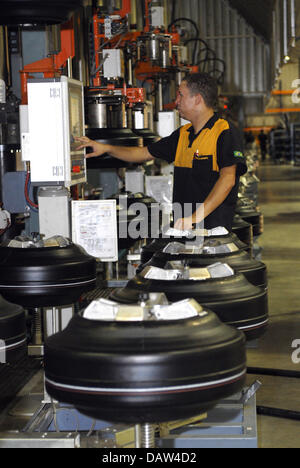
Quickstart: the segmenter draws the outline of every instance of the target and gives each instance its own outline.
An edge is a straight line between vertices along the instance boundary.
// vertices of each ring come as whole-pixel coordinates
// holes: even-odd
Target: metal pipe
[[[33,311],[33,340],[32,340],[34,345],[41,345],[43,344],[42,325],[42,309],[36,308]]]
[[[162,80],[160,77],[158,80],[158,112],[163,111],[163,93],[162,84]]]
[[[293,41],[292,46],[295,47],[296,31],[296,17],[295,4],[295,0],[290,0],[291,19],[291,36]]]
[[[288,26],[287,7],[287,0],[283,0],[283,53],[285,58],[288,54]]]
[[[8,73],[7,64],[6,43],[6,39],[5,28],[2,26],[0,26],[0,80],[3,80],[7,85],[8,81]]]
[[[278,47],[276,39],[277,37],[277,29],[276,16],[276,12],[275,9],[272,13],[273,17],[273,67],[274,69],[272,74],[274,77],[277,67],[277,53]]]
[[[277,0],[276,7],[276,28],[277,36],[276,40],[277,48],[277,69],[280,65],[281,59],[281,46],[282,48],[281,41],[281,33],[280,14],[280,0]]]
[[[128,85],[131,86],[133,85],[133,81],[132,64],[132,60],[130,57],[128,60]]]
[[[141,448],[141,426],[140,424],[136,424],[135,427],[135,448]]]
[[[180,71],[178,72],[176,72],[176,85],[179,87],[182,81],[182,72]]]
[[[132,31],[137,30],[137,5],[136,0],[131,0],[131,4],[130,19],[130,30]]]
[[[69,78],[73,78],[72,62],[72,58],[70,56],[67,60],[67,64],[68,76]]]
[[[145,423],[141,425],[141,448],[155,448],[155,427],[153,424]]]

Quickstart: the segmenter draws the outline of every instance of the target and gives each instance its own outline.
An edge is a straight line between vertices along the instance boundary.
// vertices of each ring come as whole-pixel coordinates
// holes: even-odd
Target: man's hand
[[[75,141],[79,143],[81,143],[79,147],[77,147],[78,150],[81,149],[89,147],[92,148],[93,152],[87,154],[85,158],[89,158],[98,156],[102,155],[108,151],[108,145],[96,142],[92,140],[87,137],[83,136],[84,137],[75,137]]]
[[[155,159],[148,151],[147,147],[136,147],[118,146],[100,143],[92,140],[87,137],[83,136],[84,137],[76,137],[75,141],[82,144],[76,149],[80,149],[88,147],[92,148],[93,152],[87,154],[86,157],[88,158],[102,155],[105,153],[109,153],[109,155],[118,159],[131,163],[138,164],[146,162]]]
[[[192,230],[193,228],[193,222],[192,215],[191,217],[181,218],[178,219],[175,223],[174,227],[175,229],[183,231],[184,230]]]

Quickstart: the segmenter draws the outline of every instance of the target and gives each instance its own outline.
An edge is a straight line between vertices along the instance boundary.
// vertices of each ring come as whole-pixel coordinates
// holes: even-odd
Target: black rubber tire
[[[57,247],[24,249],[20,248],[0,247],[0,292],[6,300],[21,305],[26,308],[66,305],[76,302],[83,293],[93,289],[96,285],[96,259],[89,255],[79,245],[71,244],[62,248]]]
[[[160,138],[157,134],[148,129],[134,129],[133,132],[138,135],[138,136],[143,138],[143,146],[147,146],[158,141]]]
[[[45,366],[46,388],[50,396],[60,401],[74,405],[80,412],[94,418],[126,423],[155,422],[186,418],[200,413],[215,405],[217,401],[241,390],[244,384],[244,374],[246,370],[245,341],[243,333],[221,323],[214,313],[208,311],[207,315],[184,320],[167,321],[119,322],[107,322],[85,319],[79,314],[73,318],[65,330],[47,339],[45,345]]]
[[[171,242],[179,242],[183,243],[192,242],[196,238],[190,239],[183,238],[177,237],[164,237],[160,236],[160,237],[152,240],[149,244],[142,248],[141,255],[141,264],[144,264],[148,262],[156,252],[161,251],[165,246]],[[233,233],[228,233],[227,235],[219,236],[211,236],[204,239],[211,240],[218,240],[222,244],[234,243],[238,248],[240,250],[244,250],[248,251],[248,245],[243,242]]]
[[[110,128],[105,128],[101,129],[95,128],[88,128],[86,131],[86,135],[93,140],[105,144],[109,144],[117,146],[121,146],[136,147],[140,146],[141,141],[141,137],[132,132],[132,130],[125,128],[118,129]],[[131,165],[131,164],[125,161],[120,160],[109,155],[110,154],[105,153],[104,155],[87,159],[87,169],[112,168],[118,168],[127,167]],[[88,149],[87,153],[90,151]]]
[[[128,282],[126,287],[113,290],[110,296],[111,300],[121,303],[131,304],[138,302],[141,293],[146,292],[163,292],[171,303],[188,298],[193,298],[205,308],[208,308],[217,314],[220,320],[241,330],[245,333],[247,341],[258,338],[266,331],[268,320],[268,297],[266,289],[260,288],[249,283],[243,274],[237,273],[233,276],[222,278],[204,280],[176,280],[164,281],[148,279],[138,275]]]
[[[205,268],[208,266],[218,262],[225,263],[232,267],[236,272],[244,274],[248,281],[252,284],[266,289],[268,284],[267,275],[267,268],[265,264],[250,257],[250,255],[245,251],[237,251],[229,253],[209,255],[208,254],[190,255],[181,254],[177,255],[172,255],[162,252],[157,252],[147,264],[143,265],[143,268],[147,266],[154,266],[160,268],[165,268],[167,262],[174,261],[178,261],[185,262],[190,268]],[[142,269],[142,268],[138,268],[139,273]]]
[[[253,228],[251,223],[249,223],[241,218],[239,214],[235,214],[233,222],[232,231],[240,240],[249,246],[249,253],[251,254],[252,249],[253,245]]]
[[[27,334],[25,312],[20,306],[10,303],[5,300],[0,296],[0,349],[1,363],[11,363],[15,362],[26,355],[27,349]]]

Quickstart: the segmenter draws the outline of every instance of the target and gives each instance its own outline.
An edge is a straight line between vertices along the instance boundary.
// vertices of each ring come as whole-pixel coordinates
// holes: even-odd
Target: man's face
[[[179,112],[181,118],[183,118],[187,120],[191,120],[192,117],[195,112],[196,104],[196,95],[192,96],[188,87],[185,81],[182,81],[179,88],[177,92],[176,105]]]

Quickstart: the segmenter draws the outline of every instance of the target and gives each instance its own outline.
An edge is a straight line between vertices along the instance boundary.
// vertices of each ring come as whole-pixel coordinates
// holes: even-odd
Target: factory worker
[[[86,157],[95,157],[107,153],[116,158],[131,163],[143,163],[158,158],[174,164],[174,178],[173,203],[181,204],[183,216],[175,220],[174,227],[178,229],[190,229],[195,225],[203,222],[206,229],[222,226],[231,231],[238,191],[239,179],[247,170],[239,131],[228,121],[220,117],[214,110],[218,97],[218,90],[216,82],[211,76],[205,73],[189,74],[183,80],[178,90],[176,104],[181,118],[191,122],[174,131],[171,135],[145,147],[125,147],[99,143],[84,137],[76,138],[81,148],[90,147],[93,151]]]

